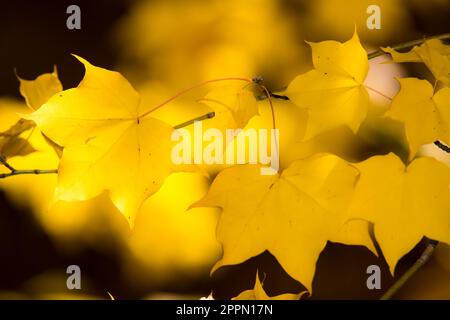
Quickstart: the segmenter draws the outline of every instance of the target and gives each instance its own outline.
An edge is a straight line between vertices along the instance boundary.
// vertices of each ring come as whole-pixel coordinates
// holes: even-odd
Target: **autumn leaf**
[[[37,110],[55,94],[63,90],[62,85],[58,77],[56,66],[53,72],[40,75],[34,80],[25,80],[17,76],[20,82],[20,94],[24,97],[27,104],[32,110]]]
[[[393,61],[398,63],[405,62],[420,62],[424,63],[434,76],[436,80],[440,81],[447,86],[450,86],[450,46],[443,43],[438,39],[431,39],[426,41],[421,46],[416,46],[408,52],[404,53],[400,53],[389,47],[381,49],[385,52],[391,54]]]
[[[363,84],[365,78],[368,72],[368,64],[367,53],[361,45],[356,32],[349,41],[342,43],[335,41],[325,41],[317,43],[309,43],[312,49],[312,54],[314,69],[304,74],[297,76],[289,85],[286,91],[287,96],[297,105],[302,108],[306,108],[309,112],[308,123],[304,139],[307,140],[321,133],[343,125],[350,127],[355,134],[361,123],[365,119],[368,106],[368,94]]]
[[[31,153],[36,151],[29,143],[28,141],[22,138],[17,137],[10,139],[5,139],[0,137],[0,156],[5,159],[16,156],[23,156]]]
[[[17,77],[20,83],[20,87],[19,89],[21,94],[25,100],[28,107],[33,110],[37,110],[55,94],[62,91],[63,89],[62,85],[59,79],[56,67],[52,73],[46,73],[39,76],[33,80],[27,80],[23,79],[18,76]],[[53,149],[60,158],[62,155],[62,147],[58,145],[44,135],[46,141]],[[34,127],[34,122],[30,121],[33,125]]]
[[[2,132],[0,132],[0,137],[10,138],[19,136],[23,133],[33,128],[34,127],[34,123],[32,121],[23,119],[19,119],[18,121],[7,130]]]
[[[329,154],[317,154],[305,160],[297,160],[279,175],[261,175],[259,165],[234,166],[221,172],[214,181],[207,195],[193,206],[219,207],[223,209],[218,225],[217,232],[218,239],[222,243],[224,253],[222,259],[215,265],[214,270],[224,265],[238,264],[267,250],[273,254],[288,273],[294,278],[298,280],[310,291],[318,257],[328,240],[351,244],[364,245],[375,252],[369,235],[367,222],[355,220],[345,224],[347,206],[352,194],[358,171],[336,156]]]
[[[450,244],[450,191],[449,187],[450,179],[450,168],[436,159],[424,157],[415,159],[407,166],[393,153],[383,156],[376,156],[355,165],[361,173],[349,211],[350,216],[361,219],[365,219],[374,223],[375,236],[390,268],[392,275],[399,259],[413,248],[424,236]]]
[[[256,275],[255,284],[253,289],[246,290],[242,292],[237,296],[231,299],[234,300],[298,300],[307,292],[305,291],[301,292],[297,294],[288,293],[270,297],[266,294],[257,271]]]
[[[17,156],[26,155],[35,151],[35,150],[28,141],[20,136],[23,133],[33,128],[35,124],[31,121],[23,119],[20,119],[13,125],[8,129],[0,133],[0,157],[6,159],[10,157]]]
[[[140,117],[151,106],[142,106],[138,94],[127,81],[118,73],[94,66],[82,58],[76,57],[86,68],[85,76],[77,88],[66,90],[54,96],[39,109],[27,117],[35,122],[44,133],[57,144],[65,148],[59,165],[58,184],[55,193],[56,200],[77,201],[92,198],[107,190],[115,206],[125,215],[131,226],[133,226],[135,216],[143,201],[159,188],[168,174],[172,171],[171,152],[171,135],[173,128],[161,121],[148,116]]]
[[[427,81],[414,78],[399,79],[401,89],[392,102],[391,108],[387,111],[386,116],[404,123],[407,138],[410,149],[409,159],[412,159],[416,154],[420,146],[439,140],[450,143],[450,88],[443,88],[434,93],[433,86]]]
[[[243,86],[241,85],[227,86],[218,88],[211,90],[203,99],[199,100],[215,111],[215,118],[210,122],[222,124],[218,127],[223,127],[224,129],[243,128],[245,127],[251,118],[258,114],[258,107],[256,99],[253,92],[249,89],[249,83]]]
[[[56,93],[62,91],[62,86],[58,78],[56,67],[54,72],[41,75],[34,80],[25,80],[17,76],[20,82],[20,93],[24,98],[29,108],[36,110],[52,96]],[[29,120],[21,119],[17,121],[18,122],[6,131],[0,133],[0,155],[6,158],[18,155],[26,155],[35,151],[35,150],[26,139],[20,137],[21,134],[35,127],[34,122]],[[50,140],[49,144],[53,144]]]

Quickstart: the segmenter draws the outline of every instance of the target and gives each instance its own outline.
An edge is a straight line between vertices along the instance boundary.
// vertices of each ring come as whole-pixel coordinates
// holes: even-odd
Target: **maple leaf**
[[[374,223],[375,235],[393,275],[398,259],[408,252],[425,236],[443,242],[450,243],[450,191],[449,187],[450,179],[450,168],[436,159],[424,157],[415,159],[407,167],[394,153],[382,156],[376,156],[362,162],[355,164],[361,174],[357,184],[353,199],[348,212],[352,217],[365,219]]]
[[[29,142],[25,139],[19,137],[7,138],[0,137],[0,157],[4,160],[11,157],[18,156],[23,156],[31,153],[36,151]]]
[[[422,45],[416,46],[408,52],[404,53],[400,53],[389,47],[385,48],[382,48],[383,51],[390,54],[394,62],[420,62],[424,63],[436,79],[448,86],[450,86],[450,46],[443,44],[441,40],[437,39],[431,39],[425,41]]]
[[[308,123],[304,139],[307,140],[321,133],[343,125],[349,126],[355,134],[361,123],[365,118],[367,113],[369,97],[363,83],[368,71],[368,64],[367,53],[361,45],[356,30],[353,37],[345,43],[340,43],[336,41],[325,41],[317,43],[309,43],[312,49],[313,64],[315,69],[296,77],[289,85],[285,94],[297,105],[302,108],[306,108],[309,112]]]
[[[252,117],[258,114],[258,105],[253,92],[249,88],[249,83],[243,86],[241,85],[228,86],[217,88],[210,91],[204,98],[199,100],[215,111],[215,117],[210,123],[221,123],[220,127],[225,129],[244,128]]]
[[[404,123],[407,138],[410,149],[409,159],[412,159],[416,154],[420,146],[440,139],[447,143],[450,143],[450,89],[445,87],[435,93],[431,84],[427,81],[414,78],[404,78],[399,80],[401,86],[401,90],[393,99],[390,109],[387,111],[386,116]]]
[[[34,80],[24,80],[17,76],[20,82],[20,92],[25,99],[27,104],[31,109],[36,110],[54,94],[62,90],[61,84],[58,78],[56,68],[53,73],[50,73],[41,75]],[[33,121],[22,119],[20,119],[8,129],[0,133],[0,154],[4,159],[15,156],[22,156],[36,151],[26,139],[20,137],[21,134],[36,127]]]
[[[33,128],[34,127],[34,123],[32,121],[23,119],[20,119],[8,129],[2,132],[0,132],[0,137],[8,138],[12,138],[20,136],[23,133]]]
[[[301,292],[297,294],[288,293],[270,297],[267,294],[264,289],[258,274],[256,271],[256,277],[254,287],[253,289],[246,290],[242,292],[237,296],[231,299],[234,300],[299,300],[303,295],[307,293],[306,291]]]
[[[63,89],[62,85],[59,79],[56,67],[52,73],[46,73],[39,76],[33,80],[27,80],[20,78],[17,74],[17,77],[20,83],[20,93],[25,100],[28,107],[33,110],[37,110],[55,94],[62,91]],[[62,147],[55,143],[44,134],[43,135],[46,141],[53,149],[60,158],[62,155]],[[28,122],[32,123],[34,127],[34,122],[30,121]]]
[[[21,94],[24,98],[28,107],[33,110],[37,110],[55,94],[63,90],[62,85],[58,77],[57,70],[55,66],[53,73],[46,73],[39,76],[34,80],[26,80],[21,78],[17,76],[20,82],[20,87],[19,89]]]
[[[35,150],[28,141],[20,136],[23,133],[33,128],[35,124],[31,121],[20,119],[13,125],[8,129],[0,133],[0,156],[4,160],[10,157],[17,156],[21,156],[26,155],[35,151]]]
[[[222,259],[215,266],[213,271],[221,266],[240,263],[267,250],[273,254],[288,273],[294,278],[298,280],[310,291],[315,270],[316,261],[328,240],[351,244],[364,245],[375,252],[369,235],[367,222],[354,220],[345,224],[347,205],[351,197],[358,171],[343,160],[331,154],[317,154],[307,159],[295,161],[279,175],[260,175],[260,166],[256,165],[235,166],[222,171],[215,179],[207,195],[193,206],[219,207],[223,209],[218,225],[217,232],[218,239],[222,243],[224,253]]]
[[[173,170],[170,156],[172,127],[161,121],[149,116],[139,117],[147,111],[146,107],[141,105],[139,95],[121,74],[94,66],[82,58],[76,57],[84,66],[86,71],[83,79],[77,88],[66,90],[54,96],[39,109],[25,118],[33,120],[44,133],[56,143],[64,148],[58,171],[58,183],[55,193],[56,200],[77,201],[92,198],[107,190],[115,206],[124,214],[132,227],[136,213],[143,201],[158,189],[166,177]]]

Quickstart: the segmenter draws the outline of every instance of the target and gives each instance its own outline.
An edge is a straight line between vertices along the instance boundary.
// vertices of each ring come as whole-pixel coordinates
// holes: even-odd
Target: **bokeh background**
[[[22,78],[31,79],[56,67],[65,89],[76,86],[84,74],[82,67],[70,54],[80,55],[96,65],[122,72],[148,103],[159,101],[195,83],[217,77],[262,75],[271,90],[283,89],[296,75],[311,68],[310,50],[305,41],[336,40],[343,41],[349,38],[356,26],[362,42],[367,50],[450,31],[450,1],[446,0],[310,0],[138,0],[2,1],[0,13],[0,130],[7,129],[26,107],[18,89],[19,84],[15,72]],[[50,299],[79,298],[109,299],[108,292],[118,299],[199,298],[213,291],[216,298],[229,298],[253,286],[256,269],[266,274],[265,288],[271,296],[285,291],[298,292],[302,286],[289,277],[268,252],[251,259],[242,265],[226,267],[210,276],[209,271],[220,256],[220,247],[215,238],[215,226],[219,212],[214,209],[186,209],[207,192],[210,181],[201,175],[175,174],[168,179],[161,190],[146,202],[136,221],[136,229],[130,233],[127,222],[104,195],[82,203],[59,203],[49,206],[57,178],[50,176],[14,177],[0,182],[0,298]],[[318,261],[313,298],[369,299],[378,298],[384,290],[368,290],[366,286],[366,266],[377,263],[382,269],[382,288],[386,290],[393,281],[383,257],[376,257],[364,248],[329,243]],[[440,244],[434,257],[398,294],[398,298],[450,299],[450,248]],[[393,77],[408,75],[431,78],[424,66],[413,64],[402,66],[381,63],[382,57],[373,62],[368,81],[373,87],[393,97],[398,87]],[[349,136],[338,146],[346,157],[356,159],[363,157],[362,149],[367,154],[387,151],[376,143],[378,122],[369,120],[357,138]],[[11,160],[17,168],[55,168],[58,158],[37,132],[29,132],[29,139],[38,152]],[[80,265],[82,272],[82,290],[69,291],[66,287],[66,267],[72,264]],[[381,30],[366,29],[366,9],[372,3],[381,7]],[[81,7],[81,30],[68,30],[66,8],[74,3]],[[420,244],[400,262],[396,272],[402,274],[420,254],[425,242]],[[386,106],[386,101],[375,96],[372,114],[379,114]],[[430,146],[422,151],[449,161],[447,156]],[[391,124],[380,124],[401,138],[400,129]],[[332,152],[337,146],[330,138],[323,137]]]

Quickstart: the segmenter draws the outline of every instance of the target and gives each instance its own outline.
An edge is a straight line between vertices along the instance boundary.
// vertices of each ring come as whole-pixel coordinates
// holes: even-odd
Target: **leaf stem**
[[[424,37],[423,39],[419,39],[402,43],[392,46],[390,47],[396,50],[408,49],[421,44],[427,40],[434,39],[446,40],[450,39],[450,33],[446,33],[446,34],[437,35],[428,37]],[[378,49],[368,54],[368,58],[369,60],[385,54],[386,54],[382,49]]]
[[[400,288],[424,265],[429,261],[439,241],[431,240],[430,241],[426,248],[423,252],[418,260],[398,279],[383,295],[379,300],[389,300],[393,295],[397,293]]]
[[[272,121],[272,125],[274,132],[276,129],[276,125],[275,112],[274,107],[272,101],[272,96],[268,89],[262,84],[259,84],[266,96],[268,100],[271,111]],[[278,143],[275,133],[273,137],[276,148],[276,150],[279,150]],[[277,157],[279,156],[278,154]]]
[[[204,86],[204,85],[216,82],[227,81],[244,81],[250,83],[252,82],[252,80],[244,77],[227,77],[225,78],[220,78],[208,80],[197,84],[187,88],[179,92],[173,96],[162,102],[153,108],[142,114],[138,116],[139,119],[142,118],[155,111],[184,94],[194,89]]]
[[[19,175],[24,175],[31,174],[35,175],[46,174],[54,174],[58,173],[58,169],[46,170],[32,169],[34,170],[13,170],[9,173],[6,173],[0,174],[0,179],[8,178],[9,177]]]
[[[215,112],[210,112],[206,114],[195,118],[182,123],[173,127],[176,129],[179,129],[190,125],[197,121],[200,121],[213,118],[214,116],[215,118]]]
[[[365,85],[365,88],[374,92],[378,94],[388,100],[392,101],[393,99],[393,98],[385,94],[380,91],[369,86]]]

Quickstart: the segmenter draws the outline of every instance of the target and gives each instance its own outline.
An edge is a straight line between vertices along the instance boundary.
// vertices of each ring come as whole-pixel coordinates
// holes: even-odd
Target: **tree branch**
[[[427,40],[434,39],[446,40],[450,39],[450,33],[446,33],[446,34],[437,35],[421,39],[419,39],[391,46],[392,49],[399,50],[411,48],[417,45],[421,44]],[[368,54],[368,58],[369,60],[385,54],[386,54],[382,49],[378,49]]]
[[[0,179],[8,178],[9,177],[19,175],[25,175],[30,174],[34,175],[47,174],[54,174],[58,173],[58,170],[57,169],[47,170],[43,170],[35,169],[33,170],[12,170],[11,172],[7,173],[0,174]]]
[[[439,241],[431,240],[430,241],[426,248],[423,252],[418,260],[389,288],[383,295],[379,300],[389,300],[392,296],[396,294],[401,287],[424,265],[429,261]]]
[[[0,164],[1,164],[11,171],[15,171],[15,170],[7,161],[1,154],[0,156]]]

